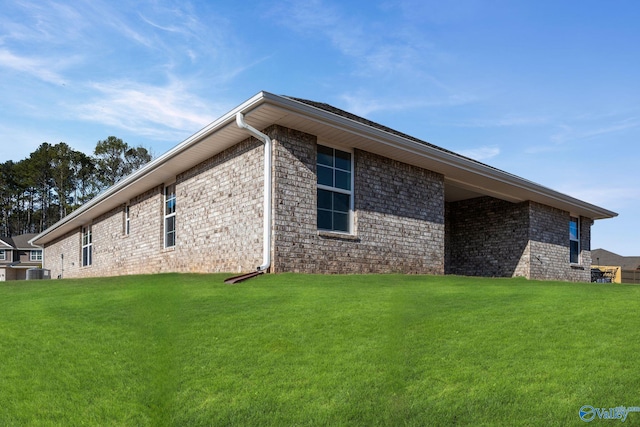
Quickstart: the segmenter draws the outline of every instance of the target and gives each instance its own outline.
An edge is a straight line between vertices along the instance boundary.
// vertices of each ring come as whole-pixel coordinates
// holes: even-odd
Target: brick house
[[[594,220],[615,217],[615,213],[571,197],[322,103],[261,92],[121,181],[31,240],[44,249],[44,268],[50,269],[53,277],[81,277],[164,272],[247,272],[259,269],[275,272],[341,273],[385,273],[389,272],[493,276],[590,281],[590,229]]]
[[[42,264],[43,253],[42,249],[36,246],[32,245],[29,241],[37,235],[35,234],[23,234],[10,237],[0,237],[0,282],[12,280],[25,280],[27,277],[27,270],[34,268],[40,268]]]

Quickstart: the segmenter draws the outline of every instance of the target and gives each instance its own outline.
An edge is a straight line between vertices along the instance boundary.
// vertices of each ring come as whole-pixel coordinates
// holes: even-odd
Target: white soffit
[[[513,202],[520,202],[529,200],[595,219],[611,218],[618,215],[614,212],[569,196],[509,173],[455,154],[450,153],[350,119],[298,101],[265,93],[266,99],[273,98],[273,105],[267,105],[255,117],[259,123],[264,120],[264,125],[275,123],[315,135],[320,139],[367,151],[443,174],[448,187],[455,187],[481,195],[487,195]],[[255,118],[252,111],[247,117],[248,122]],[[273,108],[284,110],[279,113],[270,110]]]
[[[615,213],[546,188],[516,176],[482,164],[350,119],[292,99],[264,92],[260,92],[167,152],[116,184],[33,239],[36,244],[46,243],[125,203],[134,197],[157,186],[171,182],[179,174],[247,138],[247,134],[235,125],[235,114],[241,111],[250,125],[261,131],[274,124],[315,135],[321,140],[370,152],[405,163],[421,167],[444,175],[446,187],[451,193],[451,200],[474,195],[488,195],[513,202],[531,200],[595,219],[614,217]]]

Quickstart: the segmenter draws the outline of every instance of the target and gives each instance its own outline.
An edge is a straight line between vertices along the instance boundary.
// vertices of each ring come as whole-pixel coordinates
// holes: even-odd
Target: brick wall
[[[49,269],[52,278],[63,277],[82,277],[80,268],[81,264],[80,259],[81,243],[80,228],[61,237],[46,245],[44,251],[44,258],[43,260],[44,268]]]
[[[581,243],[580,265],[569,265],[569,225],[570,213],[537,203],[531,202],[530,218],[531,224],[530,237],[531,241],[530,245],[531,265],[530,279],[545,279],[575,281],[590,281],[590,267],[591,263],[590,246],[590,234],[591,220],[587,218],[581,218]]]
[[[354,151],[354,232],[351,236],[337,233],[318,232],[316,214],[316,140],[314,136],[281,127],[275,126],[267,130],[274,141],[275,152],[274,167],[276,172],[274,218],[274,271],[326,273],[382,273],[393,272],[442,274],[444,270],[444,183],[441,175],[359,150]]]
[[[517,204],[488,197],[482,197],[447,204],[447,263],[446,272],[452,274],[505,277],[521,276],[533,279],[547,279],[573,281],[589,281],[591,260],[590,249],[590,235],[591,219],[581,217],[581,253],[579,265],[570,265],[569,260],[569,213],[564,211],[534,202],[525,202]]]
[[[239,272],[254,271],[262,262],[263,219],[263,174],[264,144],[256,139],[250,138],[210,159],[179,176],[177,182],[179,214],[178,225],[178,242],[176,246],[177,258],[173,271],[216,272]],[[189,209],[180,208],[180,203]]]
[[[517,204],[489,197],[477,198],[447,203],[447,274],[499,277],[527,276],[527,262],[526,253],[528,238],[529,215],[527,203]]]
[[[47,245],[45,249],[45,268],[51,269],[52,278],[62,274],[62,254],[64,254],[64,277],[86,277],[167,272],[228,272],[253,271],[262,262],[262,220],[263,144],[255,139],[248,139],[176,176],[176,245],[172,248],[164,248],[164,186],[155,187],[130,200],[130,235],[125,235],[125,205],[120,206],[92,221],[93,247],[93,261],[91,266],[81,267],[81,230],[78,229]]]
[[[353,234],[318,232],[316,205],[316,136],[275,125],[265,130],[274,140],[273,171],[273,209],[272,272],[342,273],[386,273],[390,272],[492,276],[520,276],[545,279],[590,280],[590,219],[581,218],[581,265],[569,266],[568,212],[529,202],[515,204],[487,197],[447,203],[445,222],[444,176],[361,150],[354,150],[354,205]],[[250,138],[176,176],[176,247],[163,248],[163,186],[154,187],[130,200],[130,235],[125,234],[125,204],[92,220],[93,246],[93,265],[81,267],[81,229],[76,229],[45,247],[44,267],[51,270],[52,277],[80,277],[167,272],[230,272],[253,271],[262,262],[263,168],[264,150],[262,142]],[[348,141],[325,141],[330,145],[336,144],[348,149]]]

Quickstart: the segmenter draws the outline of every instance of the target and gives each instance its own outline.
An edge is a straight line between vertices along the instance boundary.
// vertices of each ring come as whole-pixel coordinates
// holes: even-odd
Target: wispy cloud
[[[551,121],[549,117],[536,115],[512,115],[507,115],[491,118],[473,118],[462,121],[454,122],[451,123],[452,126],[474,128],[492,128],[515,127],[538,126],[547,124]]]
[[[13,19],[0,16],[0,67],[56,86],[67,86],[61,97],[52,89],[43,96],[28,88],[28,104],[16,98],[14,105],[24,105],[28,115],[39,119],[68,120],[80,119],[127,130],[147,137],[167,140],[184,137],[184,132],[193,132],[212,120],[223,110],[200,95],[203,90],[210,96],[221,91],[229,82],[264,61],[268,54],[244,60],[243,49],[239,49],[234,33],[223,17],[209,16],[203,21],[201,10],[195,11],[189,2],[174,2],[156,1],[139,3],[134,11],[122,9],[122,4],[98,0],[73,2],[20,0],[7,5]]]
[[[12,41],[19,41],[23,43],[34,43],[33,48],[38,49],[37,45],[50,47],[54,45],[62,45],[68,40],[82,40],[78,36],[87,23],[83,16],[74,7],[67,4],[50,1],[30,1],[26,0],[18,2],[11,2],[2,5],[7,13],[0,17],[0,28],[2,32],[2,37],[5,42]],[[6,15],[14,17],[10,20]],[[15,19],[16,14],[21,19]]]
[[[179,134],[201,128],[223,111],[222,107],[208,104],[199,97],[191,93],[188,88],[182,83],[174,81],[165,86],[155,86],[128,81],[116,81],[107,83],[95,83],[90,86],[101,95],[93,101],[80,105],[75,108],[80,118],[123,129],[131,130],[148,137],[167,139],[167,129],[171,129]]]
[[[554,125],[555,132],[550,135],[547,141],[540,141],[539,144],[530,146],[526,148],[525,153],[532,154],[554,152],[560,152],[570,150],[578,142],[583,143],[587,141],[598,137],[610,135],[640,128],[640,118],[636,117],[617,118],[611,117],[607,114],[599,117],[591,116],[579,117],[559,123]]]
[[[347,14],[345,5],[321,0],[313,0],[302,2],[292,0],[280,4],[273,16],[287,16],[279,23],[311,39],[327,40],[332,47],[350,63],[349,72],[354,88],[340,96],[358,114],[365,115],[375,111],[462,104],[472,102],[474,96],[448,83],[438,70],[441,63],[448,61],[448,55],[438,50],[435,44],[425,39],[422,32],[413,30],[410,24],[393,13],[385,14],[385,21],[366,19],[364,10],[362,15]],[[370,86],[370,81],[376,81],[378,86],[375,95],[366,97],[369,101],[358,101],[355,97],[363,97],[358,88]],[[405,84],[412,81],[410,92]]]
[[[585,201],[614,210],[623,210],[627,207],[635,205],[640,198],[640,188],[632,185],[618,185],[613,183],[603,186],[590,186],[582,188],[574,185],[563,185],[556,187],[559,191]]]
[[[464,156],[477,160],[485,160],[493,158],[499,155],[501,151],[499,147],[493,146],[485,146],[481,147],[473,148],[458,151],[458,153]]]
[[[11,69],[19,72],[26,73],[40,80],[50,83],[61,85],[66,84],[67,80],[54,70],[59,67],[58,60],[51,58],[31,58],[19,56],[6,49],[0,49],[0,67]]]
[[[369,22],[354,16],[347,16],[341,8],[330,3],[320,0],[311,0],[306,2],[290,1],[280,6],[281,10],[287,10],[286,19],[281,20],[281,24],[312,37],[320,37],[328,39],[333,46],[343,55],[356,59],[359,72],[363,74],[378,73],[385,73],[408,68],[413,68],[415,63],[425,56],[425,48],[431,48],[427,44],[412,39],[406,34],[399,30],[395,36],[388,37],[394,32],[394,27],[374,22]],[[382,32],[386,37],[378,36]],[[420,44],[421,53],[417,48]]]
[[[370,93],[362,90],[344,93],[338,97],[344,104],[343,108],[357,115],[366,117],[373,113],[380,111],[403,111],[411,109],[415,109],[439,107],[448,107],[466,104],[474,101],[473,97],[454,96],[432,97],[417,97],[397,96],[393,94]]]
[[[575,125],[559,124],[559,129],[555,134],[551,135],[550,140],[555,143],[561,144],[573,140],[581,140],[609,134],[616,133],[623,131],[640,127],[640,118],[636,117],[629,117],[631,118],[620,119],[613,122],[605,123],[597,127],[582,124],[577,129]]]

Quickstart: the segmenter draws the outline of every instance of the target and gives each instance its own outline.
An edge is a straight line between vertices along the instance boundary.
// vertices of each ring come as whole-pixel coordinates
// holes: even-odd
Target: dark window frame
[[[353,230],[353,216],[354,156],[352,152],[318,143],[316,152],[317,192],[317,230],[322,231],[351,234]]]
[[[83,267],[88,267],[92,265],[92,246],[93,246],[91,225],[86,226],[82,227],[81,254],[81,262]]]
[[[177,200],[176,189],[176,184],[174,183],[165,186],[164,197],[164,222],[163,220],[164,228],[164,248],[172,248],[176,246],[176,204]]]
[[[580,239],[580,218],[578,217],[571,216],[569,222],[569,262],[572,264],[580,264],[580,254],[581,250]]]

